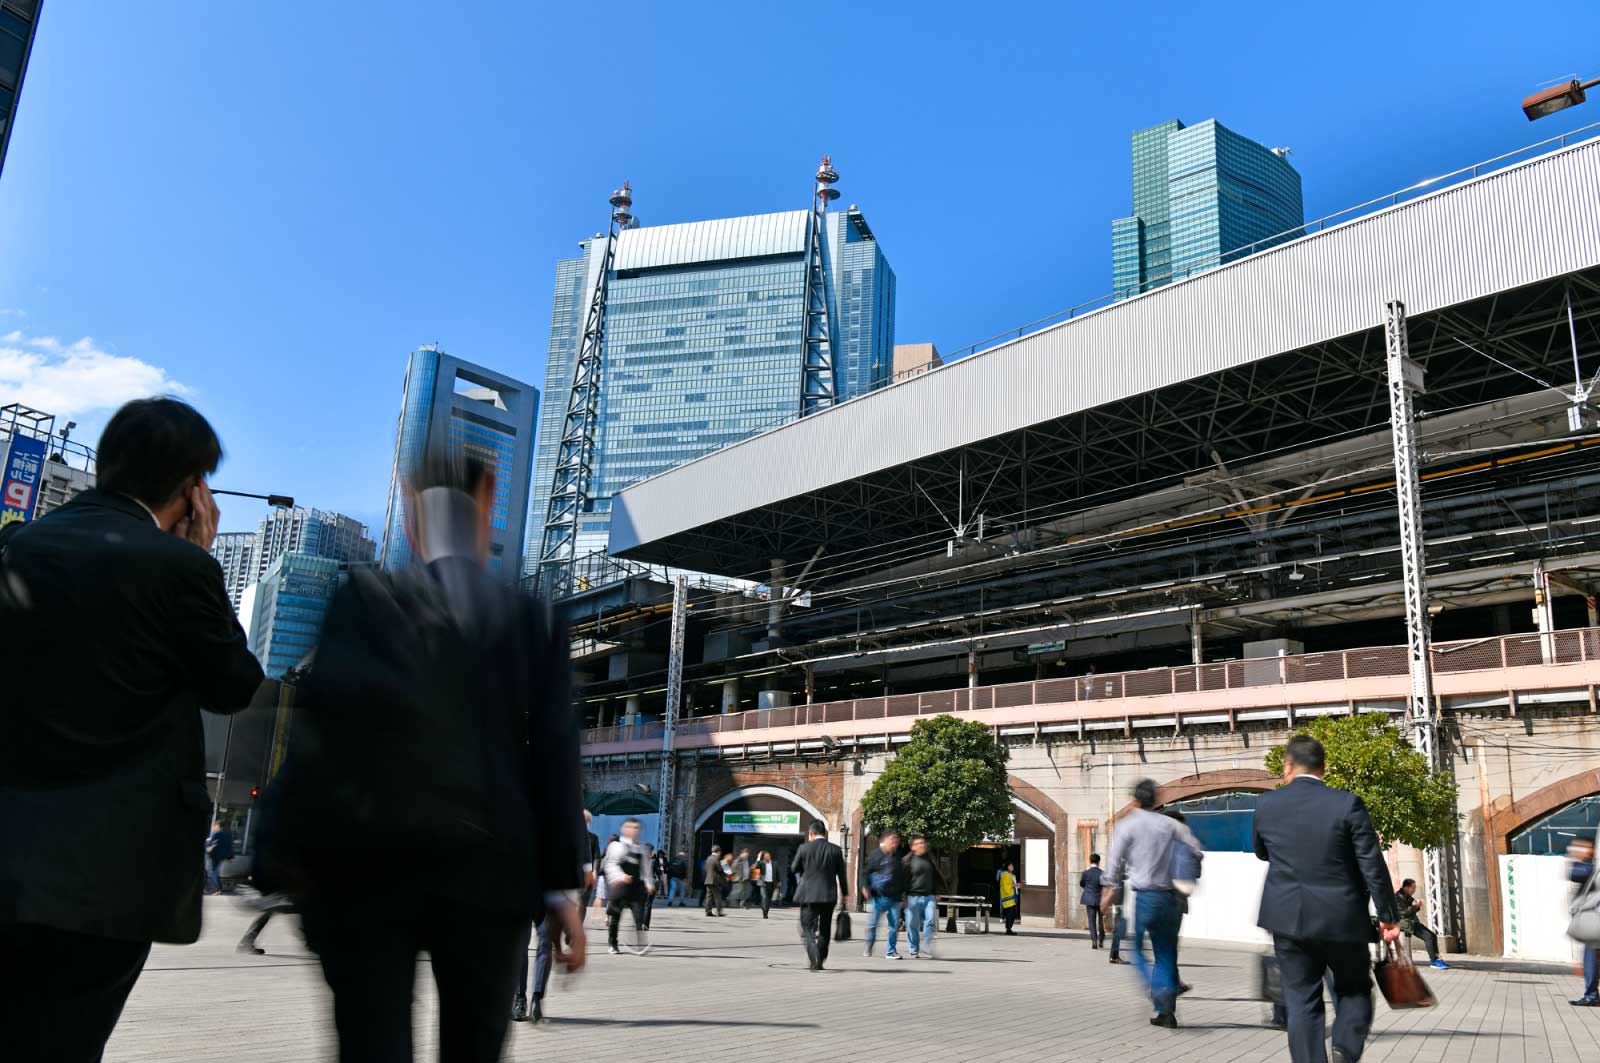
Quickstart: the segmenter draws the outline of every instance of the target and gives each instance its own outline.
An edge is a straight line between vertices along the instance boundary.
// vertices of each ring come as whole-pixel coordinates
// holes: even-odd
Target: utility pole
[[[670,857],[673,851],[671,831],[676,774],[675,749],[676,728],[680,712],[687,605],[687,576],[680,574],[675,579],[670,633],[667,692],[663,723],[663,739],[660,776],[658,788],[660,815],[658,834],[658,848]]]
[[[1414,745],[1427,759],[1430,768],[1437,768],[1442,760],[1437,709],[1431,674],[1431,625],[1425,583],[1425,554],[1420,492],[1419,459],[1413,400],[1414,393],[1424,392],[1424,369],[1410,359],[1405,305],[1397,300],[1387,303],[1385,322],[1387,379],[1391,418],[1410,683],[1407,720]],[[1445,855],[1438,847],[1423,852],[1425,886],[1434,918],[1443,937],[1455,937],[1454,903],[1449,893],[1444,867]]]

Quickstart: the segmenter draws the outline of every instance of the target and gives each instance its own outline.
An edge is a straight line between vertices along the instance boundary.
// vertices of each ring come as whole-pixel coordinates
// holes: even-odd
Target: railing
[[[973,711],[1082,703],[1100,703],[1124,699],[1337,681],[1406,676],[1409,671],[1406,649],[1400,645],[1250,659],[1117,673],[1098,674],[765,709],[693,718],[679,723],[678,737]],[[1436,644],[1431,655],[1435,676],[1528,666],[1573,664],[1600,660],[1600,627],[1484,638]],[[660,741],[664,724],[652,722],[587,729],[583,735],[583,745]]]

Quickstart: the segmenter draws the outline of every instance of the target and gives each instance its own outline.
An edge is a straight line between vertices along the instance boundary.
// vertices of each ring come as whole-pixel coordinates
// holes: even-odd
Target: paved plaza
[[[545,1026],[513,1025],[508,1060],[654,1061],[779,1060],[788,1063],[882,1059],[936,1063],[1055,1060],[1225,1063],[1287,1059],[1284,1035],[1266,1027],[1267,1005],[1253,998],[1257,958],[1246,948],[1186,946],[1181,956],[1185,979],[1196,987],[1179,1005],[1180,1031],[1151,1028],[1131,968],[1108,966],[1105,952],[1090,952],[1084,935],[1023,923],[1021,935],[941,935],[936,961],[864,959],[857,915],[857,939],[836,947],[827,972],[807,972],[793,910],[775,910],[768,921],[752,910],[709,920],[693,908],[657,911],[653,950],[647,956],[594,954],[589,969],[572,979],[553,979]],[[274,920],[261,939],[267,956],[239,956],[232,949],[248,918],[231,898],[207,898],[203,940],[190,948],[158,947],[107,1050],[110,1063],[157,1060],[333,1060],[327,992],[291,918]],[[1580,992],[1580,979],[1551,967],[1488,964],[1427,973],[1441,1006],[1425,1011],[1393,1012],[1378,1002],[1375,1034],[1366,1061],[1568,1061],[1600,1059],[1600,1009],[1574,1009],[1566,1001]],[[424,960],[417,988],[418,1059],[433,1059],[434,1005]]]

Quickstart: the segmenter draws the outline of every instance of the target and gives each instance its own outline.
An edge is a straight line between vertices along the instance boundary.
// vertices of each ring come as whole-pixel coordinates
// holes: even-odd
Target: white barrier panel
[[[1214,940],[1258,944],[1270,944],[1270,935],[1256,926],[1262,889],[1268,865],[1251,853],[1207,851],[1204,855],[1201,878],[1196,891],[1189,899],[1189,912],[1183,920],[1181,940]]]
[[[1579,948],[1566,934],[1572,889],[1567,876],[1568,861],[1562,856],[1525,855],[1500,855],[1499,862],[1505,956],[1525,959],[1574,962],[1581,956]]]

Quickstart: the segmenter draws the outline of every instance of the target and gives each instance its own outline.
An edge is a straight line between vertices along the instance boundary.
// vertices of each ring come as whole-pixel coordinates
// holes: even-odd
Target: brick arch
[[[1054,857],[1053,880],[1056,892],[1054,925],[1058,928],[1067,928],[1070,908],[1070,890],[1069,886],[1071,829],[1065,810],[1038,788],[1014,775],[1008,774],[1008,785],[1013,796],[1048,817],[1054,832]]]
[[[1489,821],[1489,830],[1495,853],[1504,855],[1509,853],[1509,836],[1522,827],[1546,815],[1585,797],[1600,793],[1600,769],[1591,769],[1576,774],[1542,788],[1514,802],[1507,802],[1504,797],[1495,802]]]
[[[1267,792],[1275,788],[1280,780],[1263,769],[1226,769],[1182,777],[1159,785],[1157,792],[1157,807],[1175,802],[1216,793],[1235,791]],[[1131,799],[1116,812],[1113,822],[1119,820],[1138,806]]]

